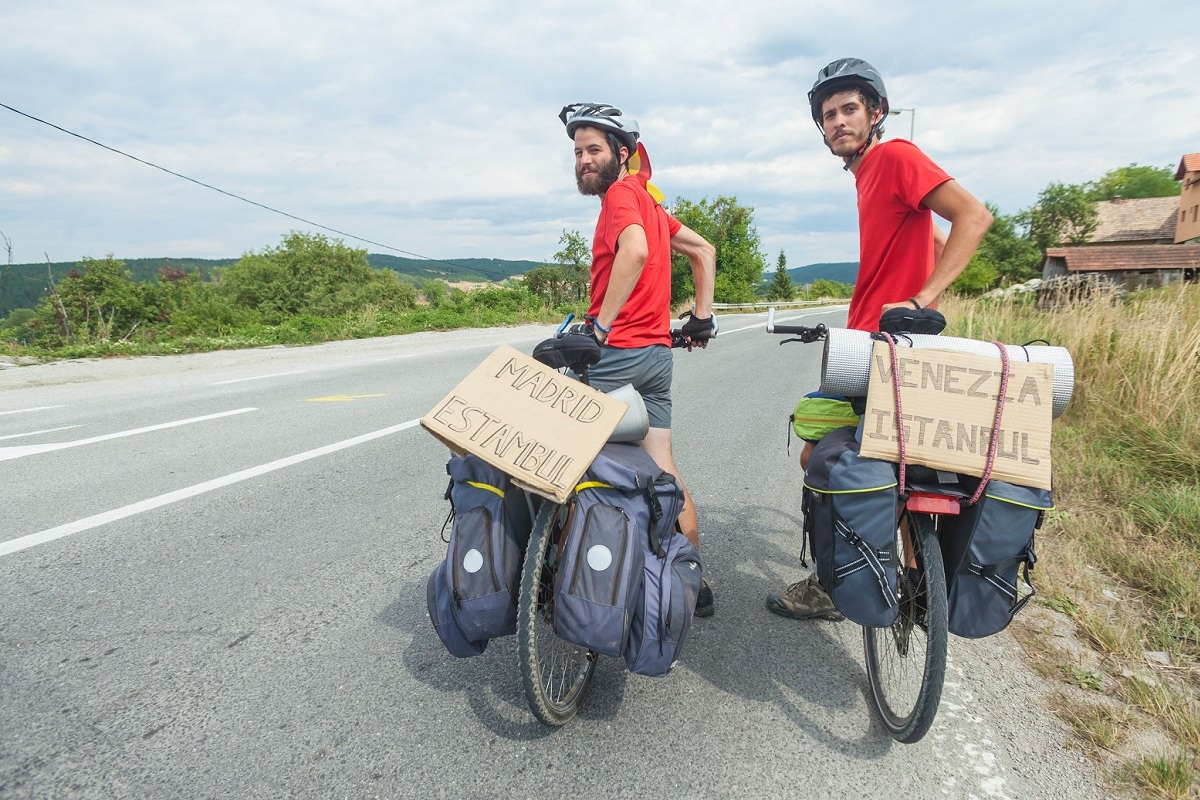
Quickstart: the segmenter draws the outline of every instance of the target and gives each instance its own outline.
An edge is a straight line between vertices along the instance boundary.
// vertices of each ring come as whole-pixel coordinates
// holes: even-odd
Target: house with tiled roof
[[[1088,244],[1173,244],[1175,239],[1177,213],[1179,209],[1179,198],[1174,196],[1164,197],[1113,200],[1094,203],[1097,213],[1097,224]]]
[[[1183,156],[1174,178],[1182,183],[1179,201],[1177,225],[1174,242],[1181,243],[1200,238],[1200,152]]]
[[[1049,248],[1043,262],[1043,279],[1052,286],[1063,281],[1086,281],[1116,284],[1127,290],[1166,286],[1200,279],[1200,153],[1184,155],[1175,177],[1182,182],[1180,196],[1106,201],[1097,203],[1097,226],[1088,242],[1077,246]]]

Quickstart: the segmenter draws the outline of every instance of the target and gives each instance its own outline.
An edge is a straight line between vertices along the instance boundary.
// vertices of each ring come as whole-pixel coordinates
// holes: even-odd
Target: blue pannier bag
[[[449,652],[457,658],[481,654],[490,639],[516,633],[517,600],[521,566],[531,527],[529,508],[524,493],[513,485],[505,473],[473,455],[451,457],[446,468],[451,479],[445,495],[451,504],[452,525],[445,560],[432,572],[427,585],[427,604],[433,626]]]
[[[960,515],[944,517],[940,538],[948,580],[949,630],[956,635],[969,638],[980,638],[1003,631],[1035,593],[1029,574],[1035,565],[1034,533],[1053,504],[1050,491],[991,480],[976,505],[964,505]],[[971,497],[978,486],[979,478],[960,476],[964,494]]]
[[[813,554],[818,579],[837,607],[848,619],[865,626],[885,627],[893,623],[898,613],[896,548],[898,496],[895,466],[889,462],[860,456],[854,428],[839,428],[824,436],[815,446],[809,458],[802,495],[803,524]]]
[[[600,654],[617,657],[625,653],[635,609],[641,601],[647,549],[664,552],[675,532],[675,522],[682,507],[682,491],[672,475],[665,473],[642,448],[635,444],[608,443],[598,453],[576,487],[576,501],[564,540],[563,553],[556,576],[554,625],[557,636]]]
[[[668,539],[662,540],[656,550],[654,537],[642,537],[644,565],[642,589],[637,598],[625,651],[627,668],[633,673],[655,677],[666,676],[678,659],[691,625],[701,584],[703,566],[698,551],[683,534],[672,528]],[[678,494],[682,508],[682,490]]]

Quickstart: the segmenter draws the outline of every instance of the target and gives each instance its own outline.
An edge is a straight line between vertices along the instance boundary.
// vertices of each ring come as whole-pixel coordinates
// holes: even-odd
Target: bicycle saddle
[[[538,361],[554,369],[569,368],[577,371],[597,363],[601,357],[600,344],[592,337],[584,334],[569,333],[561,336],[544,340],[533,349],[533,357]]]
[[[881,316],[879,324],[879,331],[895,334],[900,333],[927,334],[932,335],[940,334],[946,326],[946,319],[939,311],[929,308],[916,309],[901,307],[897,307],[889,310]]]

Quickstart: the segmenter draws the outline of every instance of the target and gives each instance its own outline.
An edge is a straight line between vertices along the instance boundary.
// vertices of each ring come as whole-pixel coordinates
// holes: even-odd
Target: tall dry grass
[[[1159,708],[1129,702],[1154,720],[1185,756],[1186,791],[1200,791],[1200,743],[1196,696],[1200,686],[1200,286],[1193,285],[1140,293],[1126,298],[1103,293],[1039,310],[1030,298],[995,301],[948,298],[940,305],[951,324],[946,334],[1018,344],[1041,339],[1070,351],[1075,369],[1075,389],[1067,411],[1054,424],[1054,498],[1058,507],[1038,537],[1052,546],[1053,558],[1042,557],[1036,568],[1049,595],[1071,610],[1083,638],[1121,674],[1121,663],[1145,670],[1149,656],[1157,663],[1165,656],[1170,666],[1157,677],[1176,683],[1179,700]]]

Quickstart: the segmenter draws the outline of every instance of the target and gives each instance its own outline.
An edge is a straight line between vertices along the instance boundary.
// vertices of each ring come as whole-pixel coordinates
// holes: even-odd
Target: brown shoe
[[[835,621],[844,619],[820,584],[815,573],[803,580],[792,584],[781,592],[768,595],[766,602],[767,607],[771,612],[796,619],[821,619]]]

